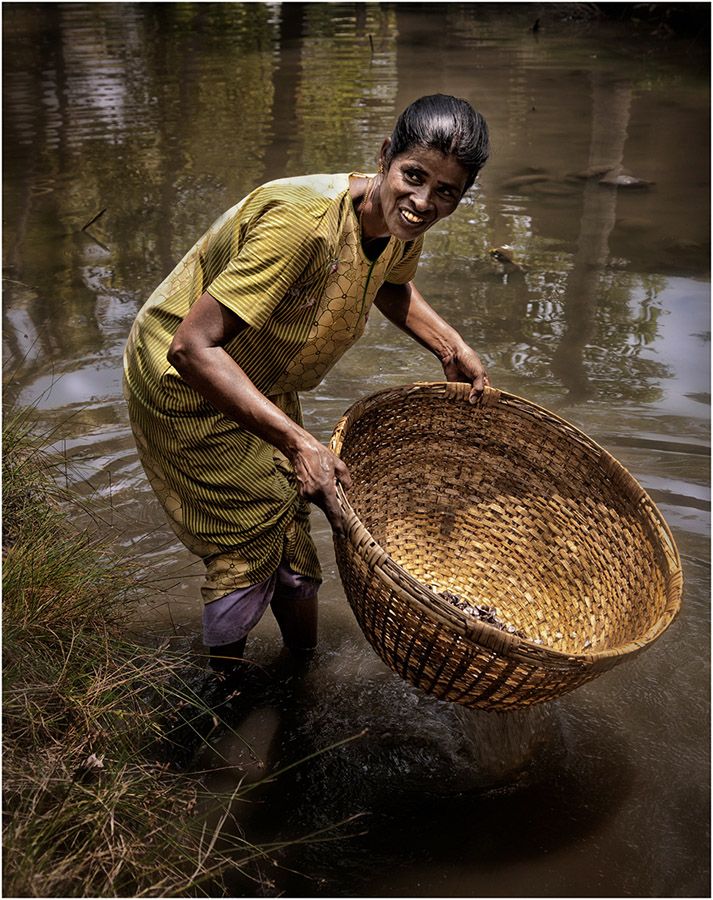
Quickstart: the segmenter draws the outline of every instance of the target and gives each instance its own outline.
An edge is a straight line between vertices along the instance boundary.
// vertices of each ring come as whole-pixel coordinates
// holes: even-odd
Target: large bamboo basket
[[[355,403],[338,423],[329,446],[347,463],[354,483],[347,496],[339,486],[338,495],[347,520],[348,537],[335,540],[337,562],[345,591],[361,629],[384,662],[403,678],[440,698],[477,708],[505,710],[547,701],[575,688],[646,648],[663,633],[679,611],[682,591],[681,562],[670,531],[651,498],[619,462],[575,427],[548,411],[514,395],[487,387],[477,405],[468,404],[469,385],[434,383],[385,390]],[[496,609],[498,618],[526,636],[509,633],[459,608],[440,594],[444,592]]]

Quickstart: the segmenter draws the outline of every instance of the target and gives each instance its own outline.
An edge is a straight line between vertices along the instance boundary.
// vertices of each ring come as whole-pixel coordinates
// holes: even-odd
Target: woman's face
[[[382,216],[388,232],[400,240],[414,240],[440,220],[450,215],[456,208],[464,192],[469,175],[468,170],[451,155],[446,155],[437,150],[421,147],[415,147],[393,158],[383,177],[379,193]]]

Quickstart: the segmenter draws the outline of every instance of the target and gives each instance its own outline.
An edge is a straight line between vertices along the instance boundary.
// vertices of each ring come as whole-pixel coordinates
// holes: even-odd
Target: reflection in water
[[[576,401],[584,400],[594,395],[585,370],[583,354],[593,335],[601,277],[608,259],[608,240],[616,219],[616,189],[603,189],[599,179],[609,174],[621,172],[631,99],[631,89],[627,83],[607,83],[595,76],[593,85],[592,130],[589,160],[586,172],[588,179],[584,190],[582,216],[573,270],[568,277],[564,299],[565,313],[565,326],[560,343],[552,358],[552,368],[569,390],[569,399]]]
[[[457,213],[428,234],[417,282],[424,293],[481,350],[497,385],[558,410],[613,451],[655,497],[674,530],[685,564],[686,593],[682,618],[651,651],[588,687],[519,719],[475,716],[416,692],[385,669],[359,633],[338,581],[327,523],[315,515],[315,536],[324,564],[321,648],[304,674],[286,671],[274,622],[263,623],[249,651],[263,667],[234,709],[234,724],[277,769],[368,729],[367,735],[291,769],[240,814],[252,837],[291,839],[361,813],[343,842],[299,845],[285,851],[268,893],[401,896],[694,895],[707,891],[709,516],[709,257],[708,70],[707,52],[694,43],[599,24],[558,20],[551,4],[534,34],[528,4],[501,9],[489,4],[5,4],[3,346],[7,400],[36,403],[42,424],[70,456],[66,479],[110,502],[111,526],[155,568],[156,588],[140,625],[188,647],[200,634],[196,562],[175,544],[139,469],[121,398],[120,363],[124,341],[139,305],[215,217],[263,180],[315,171],[369,170],[397,111],[418,95],[440,90],[466,96],[486,115],[493,135],[494,155]],[[322,440],[356,397],[401,382],[441,378],[438,366],[375,312],[358,350],[344,357],[319,388],[303,397],[307,422]],[[234,766],[245,760],[243,747],[217,735],[203,758],[218,791],[234,785]],[[488,248],[511,243],[525,271],[506,273],[491,267]],[[623,170],[655,184],[636,191],[599,184],[601,173]]]
[[[301,44],[299,81],[295,89],[295,104],[302,145],[295,147],[288,160],[287,173],[363,170],[373,173],[381,142],[392,129],[396,80],[394,47],[395,31],[395,12],[371,7],[363,8],[355,19],[353,6],[346,11],[323,4],[305,4],[304,38]],[[328,51],[336,35],[340,37],[340,50],[336,55]],[[286,134],[281,129],[281,139],[285,141]]]

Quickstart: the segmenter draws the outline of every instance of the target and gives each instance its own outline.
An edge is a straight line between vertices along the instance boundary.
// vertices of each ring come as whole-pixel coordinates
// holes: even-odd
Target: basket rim
[[[669,570],[667,574],[667,603],[659,617],[641,637],[612,648],[576,653],[563,651],[510,634],[471,616],[447,601],[436,591],[421,582],[393,559],[387,551],[374,539],[353,508],[342,485],[337,482],[337,497],[346,521],[346,536],[333,540],[349,541],[365,556],[370,567],[378,570],[411,605],[437,618],[469,642],[490,648],[497,653],[546,666],[565,668],[612,663],[624,656],[640,652],[662,635],[680,612],[683,580],[680,555],[668,523],[646,491],[624,466],[604,448],[570,422],[542,406],[512,393],[486,386],[473,405],[474,409],[503,404],[511,411],[521,414],[528,409],[541,415],[589,446],[611,470],[623,476],[627,487],[636,491],[637,499],[662,543]],[[396,397],[420,393],[468,403],[472,386],[464,382],[416,382],[380,390],[351,404],[336,424],[328,446],[339,457],[350,425],[369,409],[386,404]]]

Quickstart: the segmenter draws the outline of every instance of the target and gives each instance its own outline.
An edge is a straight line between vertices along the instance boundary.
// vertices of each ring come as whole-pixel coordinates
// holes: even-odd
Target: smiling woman
[[[134,436],[144,469],[178,537],[206,563],[204,637],[215,669],[229,669],[244,652],[246,636],[271,604],[287,647],[298,652],[314,648],[317,635],[317,589],[322,577],[309,531],[308,501],[320,505],[337,535],[344,529],[336,494],[337,479],[348,489],[350,481],[346,465],[303,428],[298,391],[312,389],[363,332],[371,304],[440,359],[447,380],[470,382],[472,400],[489,381],[479,356],[428,304],[413,284],[425,232],[455,209],[488,157],[488,131],[483,118],[465,101],[443,94],[418,99],[401,114],[393,133],[382,145],[378,173],[304,176],[265,183],[221,216],[177,265],[138,312],[124,356],[124,384]]]
[[[463,100],[443,95],[432,95],[420,99],[407,108],[398,120],[392,136],[384,141],[381,153],[380,172],[386,171],[382,193],[383,220],[392,235],[398,236],[399,226],[408,225],[404,240],[411,239],[454,211],[464,193],[473,183],[478,173],[487,160],[489,152],[488,130],[482,116]],[[395,203],[391,209],[385,200],[390,194]]]

